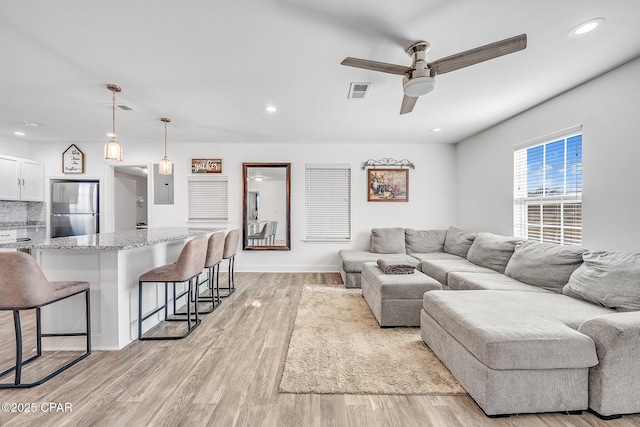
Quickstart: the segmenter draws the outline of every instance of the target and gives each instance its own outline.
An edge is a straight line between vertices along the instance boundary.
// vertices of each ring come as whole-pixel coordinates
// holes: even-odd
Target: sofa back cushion
[[[444,244],[444,252],[466,258],[468,252],[473,242],[477,235],[477,233],[457,228],[452,226],[447,229]]]
[[[583,254],[584,263],[572,274],[567,285],[562,289],[565,295],[584,300],[621,311],[633,311],[640,310],[640,254],[620,252],[588,251]]]
[[[406,254],[417,253],[426,253],[443,252],[444,248],[444,242],[446,234],[446,230],[415,230],[408,227],[405,231]]]
[[[514,237],[496,235],[491,233],[481,232],[476,237],[467,254],[467,259],[474,264],[491,269],[500,273],[504,272],[509,261],[514,252],[515,246],[520,240]]]
[[[567,283],[571,275],[582,263],[582,254],[586,251],[579,247],[566,246],[549,243],[526,241],[516,245],[514,252],[505,269],[505,274],[517,280],[534,286],[538,286],[551,292],[562,293],[562,289]]]
[[[406,253],[405,248],[405,233],[403,228],[372,228],[370,236],[371,241],[370,247],[370,251],[374,253],[393,254],[402,254]]]

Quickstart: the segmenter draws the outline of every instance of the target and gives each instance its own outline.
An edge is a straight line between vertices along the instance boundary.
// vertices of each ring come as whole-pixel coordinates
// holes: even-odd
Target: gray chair
[[[16,342],[16,356],[14,366],[0,373],[0,379],[13,372],[15,377],[13,383],[0,383],[0,388],[27,388],[42,384],[87,357],[91,354],[90,289],[90,282],[80,281],[59,281],[49,282],[46,278],[33,257],[23,252],[0,253],[0,310],[13,312],[13,316]],[[42,356],[42,337],[55,337],[58,336],[86,336],[86,350],[83,354],[51,373],[47,374],[36,381],[29,383],[22,383],[22,372],[25,366]],[[85,313],[86,319],[85,332],[75,333],[42,333],[41,322],[41,307],[45,306],[81,293],[85,293]],[[36,317],[36,354],[23,361],[23,353],[22,330],[19,311],[35,309]]]
[[[275,246],[276,242],[276,234],[278,222],[278,221],[273,220],[275,221],[271,221],[271,228],[268,239],[269,241],[269,245]]]
[[[225,238],[225,232],[217,232],[210,235],[208,241],[207,253],[205,263],[206,277],[204,281],[198,283],[198,287],[195,288],[198,293],[198,288],[202,283],[207,283],[208,294],[199,294],[199,300],[205,302],[211,302],[211,308],[203,311],[199,311],[200,314],[205,314],[213,312],[220,305],[221,301],[219,293],[219,275],[220,265],[223,258]]]
[[[235,229],[228,232],[225,238],[225,241],[223,255],[223,259],[227,259],[229,261],[228,274],[228,286],[219,288],[222,291],[227,291],[226,295],[220,294],[220,298],[225,298],[231,295],[235,290],[234,272],[235,266],[235,255],[236,255],[239,243],[239,229]]]
[[[181,339],[189,335],[201,322],[198,316],[198,304],[197,277],[204,271],[208,245],[208,237],[204,236],[188,241],[184,246],[176,262],[153,269],[143,274],[139,278],[138,323],[139,340]],[[164,321],[187,321],[187,331],[181,335],[163,335],[143,336],[143,322],[164,309]],[[164,283],[164,304],[143,316],[142,297],[142,289],[143,283]],[[186,318],[177,317],[169,318],[168,313],[168,283],[173,284],[173,313],[176,314],[176,300],[186,295]],[[176,283],[184,283],[188,283],[186,290],[178,295],[176,293]],[[190,298],[195,289],[194,299],[195,303],[193,313],[196,318],[192,317]]]
[[[260,245],[267,240],[269,234],[271,221],[266,221],[263,225],[259,233],[255,233],[247,235],[248,244],[252,246],[255,245]]]

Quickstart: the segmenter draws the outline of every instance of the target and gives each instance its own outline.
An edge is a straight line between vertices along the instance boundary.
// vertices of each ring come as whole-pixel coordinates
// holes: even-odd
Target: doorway
[[[113,231],[119,232],[147,228],[149,223],[148,199],[148,165],[113,165]]]

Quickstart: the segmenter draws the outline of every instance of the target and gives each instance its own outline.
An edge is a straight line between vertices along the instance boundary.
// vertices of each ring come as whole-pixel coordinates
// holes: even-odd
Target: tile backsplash
[[[0,227],[25,226],[44,226],[46,219],[46,207],[44,202],[5,201],[0,201]]]

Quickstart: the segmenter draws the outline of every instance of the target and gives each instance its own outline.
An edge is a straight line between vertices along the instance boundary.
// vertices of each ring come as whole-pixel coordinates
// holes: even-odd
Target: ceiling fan
[[[405,114],[412,111],[419,96],[424,95],[433,90],[435,83],[435,76],[459,69],[525,49],[527,44],[527,38],[526,33],[459,53],[428,63],[426,62],[425,57],[430,48],[429,42],[423,41],[417,41],[407,48],[406,53],[413,59],[411,67],[349,57],[345,58],[340,64],[344,65],[393,74],[403,75],[403,87],[404,95],[401,107],[400,114]]]

